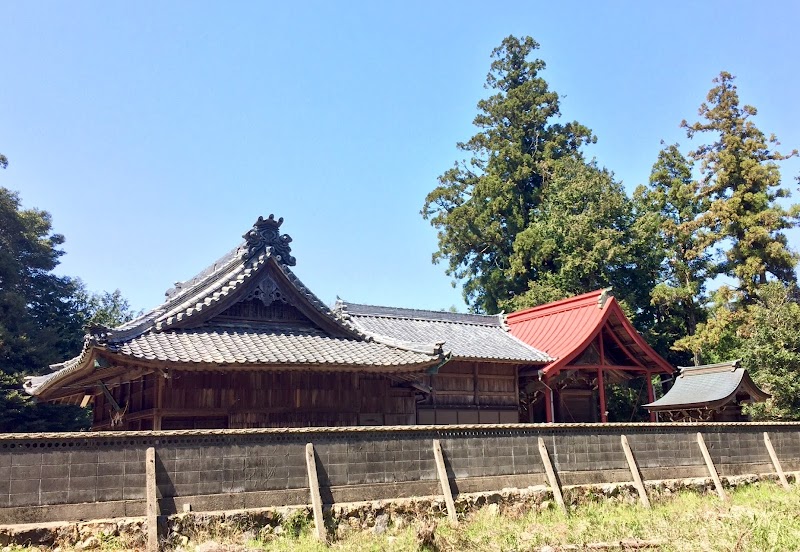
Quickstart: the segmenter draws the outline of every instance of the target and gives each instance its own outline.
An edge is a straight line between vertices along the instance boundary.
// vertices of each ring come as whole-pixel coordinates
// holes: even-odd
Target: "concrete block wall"
[[[181,511],[188,503],[195,511],[232,509],[308,503],[305,443],[313,443],[323,502],[331,503],[440,494],[431,441],[439,439],[454,492],[488,491],[547,483],[537,441],[541,436],[561,481],[564,485],[629,481],[631,476],[621,445],[621,435],[626,435],[645,480],[708,476],[696,435],[701,432],[720,476],[773,472],[763,435],[766,430],[785,471],[800,470],[800,424],[719,423],[713,424],[524,424],[465,426],[429,426],[92,433],[66,434],[0,434],[0,523],[21,523],[145,515],[145,451],[150,446],[156,449],[156,478],[162,514]]]

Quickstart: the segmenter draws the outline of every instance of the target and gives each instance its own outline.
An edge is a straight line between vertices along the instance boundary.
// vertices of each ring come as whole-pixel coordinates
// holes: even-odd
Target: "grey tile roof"
[[[366,334],[331,310],[293,274],[288,265],[295,265],[289,246],[291,238],[278,232],[282,219],[276,222],[271,215],[267,220],[260,218],[251,230],[246,233],[244,242],[195,276],[167,290],[165,302],[132,321],[115,328],[94,327],[87,336],[82,352],[74,359],[50,366],[52,373],[28,378],[24,387],[29,394],[39,395],[49,388],[54,388],[72,374],[91,372],[91,350],[100,349],[138,359],[167,362],[266,365],[277,364],[359,367],[364,370],[389,367],[405,367],[405,371],[418,371],[444,359],[441,349],[430,345],[412,346]],[[285,278],[283,285],[292,288],[299,296],[298,300],[325,332],[309,328],[286,329],[241,327],[236,329],[205,326],[209,318],[235,302],[245,286],[258,284],[260,278],[274,268]]]
[[[553,361],[547,354],[520,341],[508,332],[501,315],[479,315],[361,305],[339,301],[334,309],[346,317],[361,330],[369,334],[384,336],[406,343],[443,343],[443,349],[450,352],[456,358],[506,361],[535,364]]]
[[[290,327],[280,328],[249,328],[238,326],[215,326],[192,329],[149,332],[124,342],[109,345],[109,350],[138,359],[186,364],[262,365],[267,364],[307,365],[337,367],[347,366],[369,370],[373,368],[388,369],[430,365],[432,358],[428,355],[390,347],[379,343],[331,337],[316,329]]]
[[[688,367],[679,367],[681,371],[680,375],[676,377],[674,385],[662,398],[643,406],[656,410],[662,410],[697,405],[712,406],[731,397],[744,384],[749,392],[756,395],[761,394],[766,395],[755,386],[743,367],[738,366],[738,361],[717,364]]]

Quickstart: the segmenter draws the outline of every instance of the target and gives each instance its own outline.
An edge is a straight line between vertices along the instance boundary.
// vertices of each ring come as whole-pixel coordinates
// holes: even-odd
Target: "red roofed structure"
[[[529,309],[508,314],[506,320],[512,335],[556,359],[539,369],[521,373],[521,388],[526,394],[529,421],[587,422],[608,421],[606,407],[605,382],[619,383],[644,375],[648,403],[654,400],[652,377],[659,374],[671,374],[675,369],[649,346],[628,320],[615,298],[606,289],[596,291]]]

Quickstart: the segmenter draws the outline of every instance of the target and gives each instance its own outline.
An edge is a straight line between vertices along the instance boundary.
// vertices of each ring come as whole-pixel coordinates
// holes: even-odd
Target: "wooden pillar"
[[[652,373],[648,371],[646,374],[646,383],[647,387],[648,403],[651,403],[655,401],[653,384],[652,383]],[[657,422],[657,413],[653,411],[650,411],[649,416],[651,422]]]
[[[157,371],[152,374],[156,378],[154,392],[155,394],[154,401],[153,430],[161,430],[162,415],[165,380],[164,373]]]
[[[478,363],[474,361],[473,366],[473,403],[476,407],[480,405],[479,394],[479,380]]]
[[[597,369],[597,376],[599,396],[600,419],[601,423],[607,423],[606,404],[603,370],[602,367]],[[602,327],[598,335],[598,344],[600,359],[600,364],[601,366],[605,364],[603,336]]]
[[[599,393],[600,413],[600,419],[602,423],[607,423],[606,404],[605,392],[604,385],[604,377],[602,368],[598,368],[597,372],[598,388]]]
[[[553,390],[546,386],[545,395],[546,423],[554,423],[553,408]]]

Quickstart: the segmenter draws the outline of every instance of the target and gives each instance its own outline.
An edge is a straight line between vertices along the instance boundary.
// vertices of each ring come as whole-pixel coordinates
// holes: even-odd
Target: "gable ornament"
[[[282,217],[276,220],[271,213],[268,218],[259,217],[252,229],[243,235],[245,242],[245,250],[242,256],[247,259],[253,256],[263,249],[265,249],[277,260],[281,263],[287,266],[295,266],[296,260],[291,254],[291,250],[290,243],[292,239],[289,235],[280,233],[280,227],[284,220]]]

